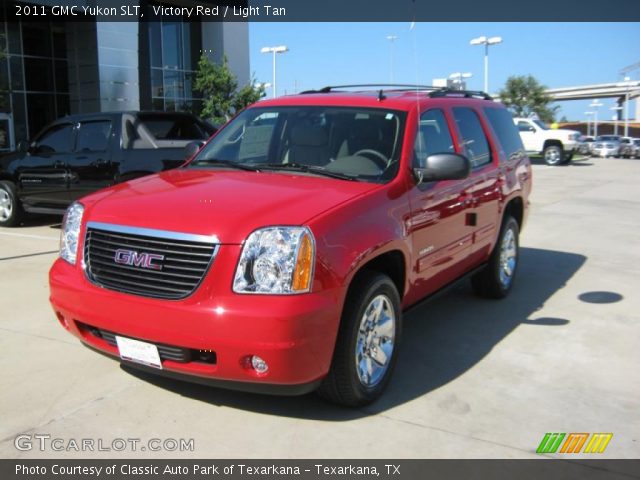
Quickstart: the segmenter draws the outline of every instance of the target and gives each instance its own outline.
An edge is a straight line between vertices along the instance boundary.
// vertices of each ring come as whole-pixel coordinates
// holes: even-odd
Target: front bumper
[[[290,394],[305,393],[314,388],[327,373],[330,365],[341,313],[342,292],[338,289],[299,295],[241,295],[232,293],[230,285],[222,286],[214,278],[233,278],[225,271],[233,258],[237,258],[236,246],[226,246],[220,250],[213,266],[196,292],[183,300],[160,300],[111,291],[89,283],[80,266],[73,266],[62,260],[57,260],[50,271],[51,303],[60,323],[87,346],[113,357],[119,358],[118,348],[94,333],[99,330],[151,343],[182,348],[194,352],[210,352],[214,354],[215,361],[181,361],[162,359],[162,370],[146,369],[163,375],[243,390]],[[258,355],[267,362],[269,370],[261,375],[250,367],[250,355]],[[125,362],[137,368],[145,367]]]
[[[593,148],[592,152],[594,156],[604,157],[613,156],[618,156],[619,152],[619,148]]]

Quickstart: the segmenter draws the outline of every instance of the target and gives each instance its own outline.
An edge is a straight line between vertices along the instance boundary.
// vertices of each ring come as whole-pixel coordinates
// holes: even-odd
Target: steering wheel
[[[387,168],[389,160],[385,155],[376,150],[370,149],[361,149],[354,153],[353,156],[366,155],[368,159],[372,159],[381,170],[385,170]]]

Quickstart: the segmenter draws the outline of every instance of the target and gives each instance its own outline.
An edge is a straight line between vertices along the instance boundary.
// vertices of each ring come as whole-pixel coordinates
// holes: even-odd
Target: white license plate
[[[116,340],[120,356],[122,359],[149,366],[160,369],[162,369],[162,366],[157,347],[156,345],[124,337],[116,336]]]

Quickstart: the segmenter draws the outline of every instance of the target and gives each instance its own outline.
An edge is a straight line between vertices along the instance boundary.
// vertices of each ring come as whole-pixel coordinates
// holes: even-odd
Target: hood
[[[313,176],[270,172],[253,172],[217,170],[175,169],[121,184],[85,197],[81,201],[86,207],[85,220],[205,235],[216,235],[222,243],[235,244],[243,242],[252,231],[260,227],[278,225],[301,225],[322,212],[375,188],[380,185]]]

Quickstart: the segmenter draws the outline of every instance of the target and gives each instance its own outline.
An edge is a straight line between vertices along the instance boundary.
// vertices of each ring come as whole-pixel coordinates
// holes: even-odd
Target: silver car
[[[619,155],[620,148],[621,144],[621,137],[617,135],[602,135],[597,137],[596,138],[592,151],[592,155],[602,157],[615,157]]]
[[[640,139],[637,138],[623,137],[621,146],[620,147],[619,155],[624,158],[636,158],[640,157]]]

